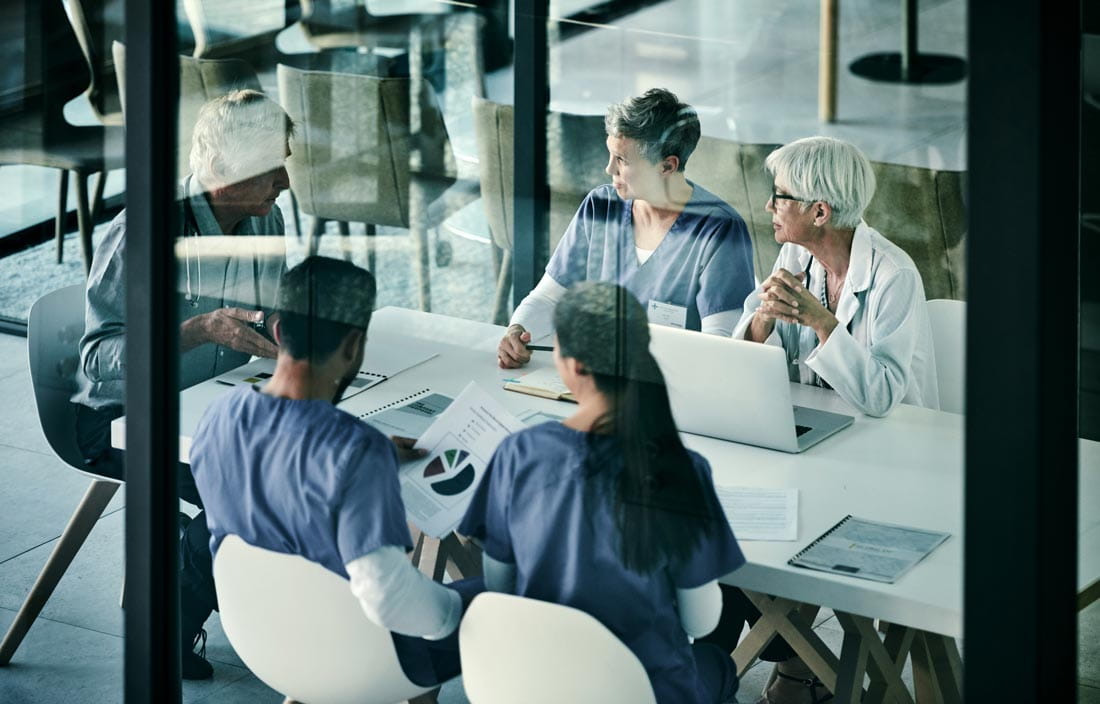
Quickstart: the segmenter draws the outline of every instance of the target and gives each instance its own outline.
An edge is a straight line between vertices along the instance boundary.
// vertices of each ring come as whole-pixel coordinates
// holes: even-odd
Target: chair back
[[[941,410],[962,414],[965,410],[965,387],[966,303],[962,301],[937,299],[928,301],[927,306],[932,331]]]
[[[646,671],[637,657],[602,624],[585,612],[569,607],[511,595],[487,592],[476,596],[461,623],[459,636],[464,688],[471,704],[561,704],[651,704],[655,699]]]
[[[428,690],[413,684],[403,673],[389,632],[367,619],[347,580],[300,556],[284,554],[252,546],[235,535],[227,535],[214,557],[213,569],[223,629],[238,655],[258,678],[287,698],[311,704],[389,704],[415,697]]]
[[[965,173],[876,162],[872,162],[877,182],[875,195],[864,215],[866,222],[908,253],[920,271],[927,299],[964,299],[966,211],[963,199]],[[755,276],[761,281],[769,275],[779,252],[766,204],[771,192],[772,181],[764,166],[767,155],[780,145],[766,144],[746,144],[704,136],[687,164],[688,176],[731,204],[745,220],[753,243]]]
[[[122,110],[118,88],[111,77],[110,61],[105,56],[108,46],[119,37],[124,36],[123,16],[124,4],[122,0],[66,0],[64,7],[79,44],[90,74],[90,81],[85,93],[96,119],[105,124],[112,125],[122,125]]]
[[[606,137],[603,116],[553,112],[547,118],[547,163],[550,192],[549,237],[549,252],[553,252],[584,198],[590,190],[610,180],[604,170],[607,164]],[[513,250],[514,196],[514,108],[510,105],[504,105],[475,97],[473,103],[483,203],[494,242],[507,252]]]
[[[505,251],[512,251],[514,247],[513,225],[514,221],[514,112],[511,106],[502,105],[476,96],[472,98],[482,203],[494,245]]]
[[[189,161],[192,135],[200,108],[211,99],[238,89],[262,90],[258,76],[249,63],[238,59],[197,59],[180,55],[180,91],[178,133],[178,174],[181,179],[191,172]],[[125,110],[125,45],[120,42],[114,42],[112,49],[123,108]]]
[[[407,77],[384,77],[297,69],[280,63],[276,69],[281,103],[298,128],[291,144],[294,157],[286,162],[290,181],[302,212],[329,220],[410,228],[410,178],[414,176],[454,183],[454,157],[440,109],[426,81],[415,81],[419,88],[417,106],[418,120],[414,121],[411,93],[414,83]]]
[[[195,40],[195,47],[192,55],[196,58],[214,58],[228,56],[269,41],[286,26],[286,0],[183,0],[183,9]]]
[[[52,450],[65,462],[78,470],[85,471],[84,460],[76,441],[76,412],[70,398],[78,389],[77,375],[80,369],[79,342],[84,332],[84,287],[79,283],[45,294],[32,305],[28,320],[28,343],[29,366],[37,412],[44,435]]]

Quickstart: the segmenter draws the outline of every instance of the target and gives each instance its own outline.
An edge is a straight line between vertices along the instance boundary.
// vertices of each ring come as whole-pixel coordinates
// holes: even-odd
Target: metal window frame
[[[175,193],[179,66],[177,52],[175,3],[127,0],[125,10],[128,56],[126,79],[127,111],[126,150],[127,158],[126,335],[126,457],[127,499],[125,528],[127,597],[125,613],[124,695],[127,703],[181,701],[178,584],[177,472],[178,456],[178,333],[174,244],[176,238]]]
[[[968,92],[968,277],[967,374],[964,627],[966,652],[964,688],[966,701],[1075,701],[1077,649],[1076,622],[1078,447],[1077,430],[1080,120],[1080,3],[1002,0],[995,5],[974,0],[968,1],[970,78]]]

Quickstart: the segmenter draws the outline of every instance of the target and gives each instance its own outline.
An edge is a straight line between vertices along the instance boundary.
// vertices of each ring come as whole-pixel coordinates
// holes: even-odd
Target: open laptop
[[[666,381],[673,415],[680,431],[795,453],[801,452],[853,423],[854,417],[792,405],[785,352],[779,347],[650,324],[651,351],[659,364]]]

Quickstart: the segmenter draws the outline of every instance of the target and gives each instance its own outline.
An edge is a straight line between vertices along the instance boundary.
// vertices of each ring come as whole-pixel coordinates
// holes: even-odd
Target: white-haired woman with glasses
[[[769,155],[765,164],[774,180],[773,192],[765,207],[772,215],[776,241],[782,246],[771,275],[747,297],[734,337],[780,345],[786,350],[792,380],[832,388],[851,405],[869,416],[885,416],[900,402],[937,409],[939,402],[932,337],[921,276],[909,255],[863,221],[861,216],[874,195],[875,178],[869,161],[854,145],[829,137],[810,137],[785,145]]]
[[[700,124],[696,111],[665,89],[651,89],[642,95],[609,107],[605,121],[609,159],[606,170],[612,181],[591,191],[579,208],[534,290],[517,306],[508,329],[498,347],[498,360],[501,367],[519,367],[531,359],[526,343],[553,332],[553,310],[571,285],[584,281],[606,281],[623,285],[645,306],[649,321],[729,337],[739,318],[742,301],[754,285],[751,244],[743,218],[727,203],[686,178],[684,169],[700,138]]]

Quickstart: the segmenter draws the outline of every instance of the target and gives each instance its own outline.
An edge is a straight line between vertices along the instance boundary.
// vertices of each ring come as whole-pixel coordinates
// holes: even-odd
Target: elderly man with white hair
[[[203,105],[194,129],[189,162],[193,173],[182,181],[178,203],[178,301],[181,389],[222,373],[249,361],[251,354],[274,358],[278,348],[262,332],[266,313],[274,308],[279,279],[285,268],[284,221],[274,199],[290,185],[284,165],[294,124],[280,106],[255,90],[237,90]],[[86,286],[86,331],[80,342],[81,389],[72,399],[77,407],[77,441],[90,472],[124,480],[123,455],[110,444],[110,421],[123,414],[125,370],[125,245],[128,233],[125,209],[116,217],[95,253]],[[182,673],[187,680],[211,677],[211,665],[191,650],[212,607],[187,582],[187,569],[181,575],[181,630],[185,639]],[[201,507],[189,467],[179,467],[179,497]],[[184,548],[184,555],[209,560],[208,547]],[[165,236],[165,232],[140,232],[128,236]]]
[[[866,415],[885,416],[900,402],[937,409],[939,402],[932,337],[921,276],[910,256],[863,221],[861,216],[874,195],[875,177],[868,159],[853,145],[828,137],[810,137],[787,144],[769,155],[765,163],[774,180],[773,192],[766,205],[781,249],[771,275],[747,297],[734,337],[780,345],[786,350],[792,380],[833,388],[843,398]]]

